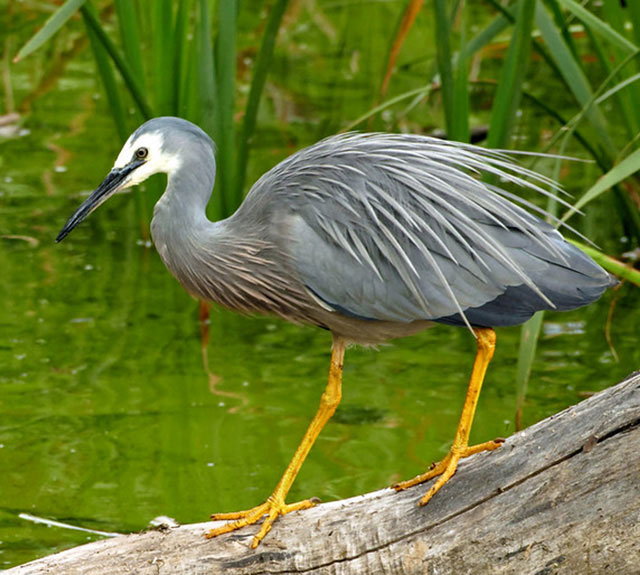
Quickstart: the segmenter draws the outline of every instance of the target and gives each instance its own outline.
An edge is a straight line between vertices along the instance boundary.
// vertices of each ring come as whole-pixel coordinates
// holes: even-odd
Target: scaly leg
[[[477,352],[461,416],[451,449],[442,461],[434,465],[430,470],[412,479],[397,484],[392,487],[399,491],[431,479],[439,475],[438,480],[420,500],[419,505],[425,505],[435,494],[454,474],[460,459],[482,451],[489,451],[498,448],[504,440],[497,439],[469,447],[468,442],[470,432],[477,403],[486,371],[494,353],[496,338],[494,330],[490,328],[475,328],[474,332],[477,340]]]
[[[277,517],[296,510],[306,509],[314,506],[317,501],[310,499],[292,504],[286,504],[285,499],[302,465],[317,437],[327,422],[333,415],[341,399],[341,384],[345,342],[341,338],[334,336],[328,382],[327,386],[321,398],[320,405],[300,444],[287,468],[272,494],[265,503],[248,510],[232,513],[218,513],[210,516],[215,520],[233,520],[224,526],[210,530],[205,537],[210,538],[239,529],[247,525],[256,523],[263,515],[267,515],[258,533],[254,536],[251,547],[256,548],[260,542],[270,530]]]

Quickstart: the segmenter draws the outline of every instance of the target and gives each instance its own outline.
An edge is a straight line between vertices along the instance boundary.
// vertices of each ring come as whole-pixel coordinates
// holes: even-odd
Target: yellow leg
[[[469,447],[468,440],[480,392],[487,368],[493,356],[495,347],[496,337],[494,330],[489,328],[475,328],[474,332],[477,340],[477,352],[461,416],[451,449],[442,461],[434,465],[427,472],[393,486],[397,491],[405,489],[439,476],[438,480],[420,500],[419,505],[425,505],[435,494],[454,474],[460,459],[482,451],[489,451],[498,448],[504,440],[497,439]]]
[[[270,530],[277,517],[296,510],[306,509],[314,506],[317,500],[311,499],[292,504],[286,504],[285,499],[303,463],[320,432],[334,413],[341,399],[341,384],[345,342],[340,338],[334,336],[328,382],[327,386],[321,398],[320,405],[300,444],[287,468],[272,494],[265,503],[249,510],[232,513],[218,513],[210,516],[215,520],[233,520],[224,526],[210,530],[205,537],[210,538],[239,529],[247,525],[256,523],[262,516],[267,515],[259,532],[254,536],[251,547],[256,548],[260,542]]]

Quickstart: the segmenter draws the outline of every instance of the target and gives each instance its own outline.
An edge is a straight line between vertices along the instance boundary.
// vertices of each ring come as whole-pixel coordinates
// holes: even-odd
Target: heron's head
[[[117,158],[112,169],[100,185],[90,195],[69,219],[55,240],[59,243],[83,220],[110,197],[144,181],[154,174],[161,173],[172,174],[180,168],[184,155],[190,149],[204,149],[213,151],[213,142],[200,128],[185,120],[173,117],[159,117],[148,121],[139,127],[127,140]]]

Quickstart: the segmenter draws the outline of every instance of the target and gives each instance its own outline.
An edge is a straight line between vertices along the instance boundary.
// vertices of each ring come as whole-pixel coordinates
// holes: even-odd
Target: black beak
[[[115,168],[111,170],[104,180],[94,192],[89,196],[69,219],[56,238],[56,242],[60,242],[81,222],[98,207],[121,188],[126,182],[129,175],[137,168],[144,163],[144,160],[135,160],[121,168]]]

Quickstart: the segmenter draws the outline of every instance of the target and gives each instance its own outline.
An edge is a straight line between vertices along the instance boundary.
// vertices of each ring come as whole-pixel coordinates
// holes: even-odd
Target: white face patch
[[[125,184],[119,189],[122,190],[138,184],[144,181],[156,173],[166,173],[169,175],[180,167],[181,163],[180,159],[175,155],[169,155],[163,152],[163,135],[159,132],[149,132],[134,138],[134,134],[129,138],[123,147],[114,164],[113,168],[122,168],[134,160],[136,150],[143,148],[147,148],[147,155],[144,163],[133,171],[128,178]]]

